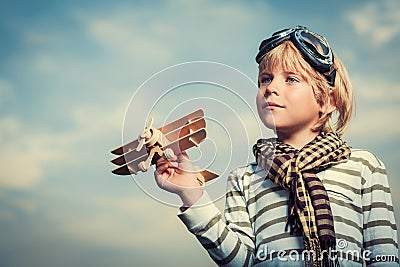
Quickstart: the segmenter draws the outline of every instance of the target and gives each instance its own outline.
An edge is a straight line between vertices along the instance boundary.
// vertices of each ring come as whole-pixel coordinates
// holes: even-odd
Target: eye
[[[290,83],[294,83],[299,82],[299,79],[298,79],[294,77],[289,77],[285,80]]]
[[[273,80],[269,77],[261,77],[260,80],[261,85],[262,84],[269,83]]]

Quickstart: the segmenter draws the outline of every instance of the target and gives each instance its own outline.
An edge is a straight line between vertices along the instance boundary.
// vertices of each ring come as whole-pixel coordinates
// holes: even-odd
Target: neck
[[[319,133],[320,132],[314,132],[310,130],[310,131],[303,132],[299,132],[287,134],[288,133],[277,132],[277,136],[280,141],[286,144],[288,144],[297,149],[300,149],[313,140]]]

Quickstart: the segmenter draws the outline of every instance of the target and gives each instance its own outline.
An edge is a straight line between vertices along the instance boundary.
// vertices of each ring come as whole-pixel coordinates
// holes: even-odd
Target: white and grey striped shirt
[[[225,220],[214,204],[190,208],[178,215],[190,231],[195,235],[214,261],[221,266],[304,266],[303,255],[303,239],[301,234],[290,234],[286,221],[288,212],[287,207],[289,193],[269,180],[265,179],[266,173],[254,163],[234,170],[228,178],[228,191],[226,197]],[[334,218],[334,223],[337,241],[337,248],[340,266],[399,266],[397,232],[389,186],[384,165],[376,156],[366,150],[353,150],[350,159],[347,163],[339,164],[317,174],[322,181],[328,193]],[[205,192],[198,203],[206,203],[211,200]]]

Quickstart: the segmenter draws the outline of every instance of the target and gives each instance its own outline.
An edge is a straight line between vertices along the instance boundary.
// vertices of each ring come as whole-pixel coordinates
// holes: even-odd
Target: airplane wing
[[[206,137],[206,132],[205,128],[201,128],[184,136],[174,141],[163,147],[164,150],[170,148],[173,150],[174,154],[178,154],[194,146],[198,146]],[[114,174],[123,175],[127,175],[131,173],[136,174],[139,172],[138,164],[142,161],[145,161],[147,158],[147,154],[144,154],[143,156],[133,159],[117,168],[112,171]],[[125,160],[124,154],[117,159],[126,161]]]
[[[112,173],[119,175],[123,175],[136,174],[140,171],[138,165],[141,161],[146,161],[147,157],[147,153],[141,157],[135,159],[126,164],[123,165],[113,170],[112,169]]]
[[[180,128],[186,124],[190,123],[190,122],[199,118],[202,117],[204,118],[204,113],[203,109],[198,109],[178,119],[159,128],[158,128],[163,134],[167,136],[168,134],[169,133],[175,131]],[[128,151],[133,150],[135,150],[138,145],[138,141],[136,138],[135,140],[116,148],[111,151],[112,154],[118,155],[122,155]],[[170,138],[173,140],[176,138]]]
[[[168,143],[172,143],[177,140],[183,137],[188,135],[193,132],[197,131],[198,129],[205,128],[206,124],[204,117],[195,118],[187,124],[168,133],[164,136],[166,140],[164,140],[163,144],[167,145]],[[141,156],[147,152],[145,146],[138,152],[134,149],[130,150],[116,158],[111,161],[113,163],[121,166]]]
[[[181,152],[186,150],[194,146],[198,146],[206,137],[206,132],[205,128],[201,128],[184,136],[165,146],[164,145],[164,150],[168,148],[171,148],[174,152],[176,154],[180,154]]]
[[[166,135],[170,132],[175,130],[176,129],[180,128],[186,124],[191,122],[191,121],[201,117],[204,117],[204,113],[203,109],[198,109],[189,114],[178,119],[159,128],[160,131],[165,135]]]

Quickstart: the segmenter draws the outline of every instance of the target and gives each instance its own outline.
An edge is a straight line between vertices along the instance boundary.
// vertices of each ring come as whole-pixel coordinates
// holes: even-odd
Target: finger
[[[172,165],[167,162],[162,164],[158,166],[157,165],[156,171],[161,174],[162,174],[168,170],[169,169],[173,167]]]
[[[164,153],[164,155],[165,156],[161,157],[167,160],[169,160],[176,161],[178,158],[176,154],[173,154],[173,157],[169,158],[171,157],[167,157]]]
[[[154,176],[156,181],[156,184],[161,188],[168,191],[171,191],[171,189],[167,186],[173,184],[168,180],[174,175],[175,171],[174,169],[169,169],[172,171],[168,171],[168,175],[165,175],[166,173],[163,175],[158,173],[157,171],[154,172]]]
[[[179,165],[177,162],[167,162],[169,161],[165,162],[164,163],[157,166],[156,169],[157,172],[162,175],[166,172],[167,172],[169,176],[172,171],[173,170],[177,169]]]
[[[169,160],[168,160],[164,158],[160,157],[156,162],[156,169],[159,166],[169,163],[175,164],[176,162],[177,164],[177,158]]]
[[[161,165],[166,163],[167,162],[169,161],[162,157],[158,158],[156,161],[156,165]]]
[[[168,167],[169,166],[165,163],[159,165],[157,165],[156,170],[159,174],[161,174],[166,171],[166,170]]]

